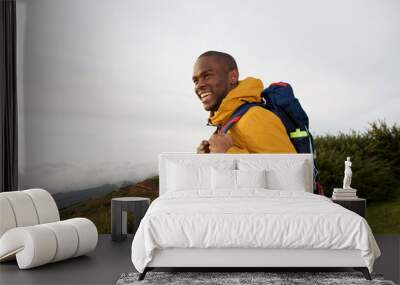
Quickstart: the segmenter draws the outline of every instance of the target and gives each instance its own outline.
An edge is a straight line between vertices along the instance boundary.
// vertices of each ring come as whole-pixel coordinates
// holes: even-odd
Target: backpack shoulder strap
[[[254,102],[251,103],[247,102],[243,104],[236,109],[227,122],[227,123],[222,126],[221,130],[223,133],[227,133],[227,132],[236,122],[240,120],[240,119],[251,107],[256,106],[262,106],[262,103],[258,103]]]

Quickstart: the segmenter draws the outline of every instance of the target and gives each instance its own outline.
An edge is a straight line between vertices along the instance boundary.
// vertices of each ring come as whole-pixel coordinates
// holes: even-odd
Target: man
[[[192,78],[195,86],[195,92],[202,103],[205,110],[210,111],[209,124],[217,127],[217,131],[211,136],[209,140],[203,140],[197,148],[197,153],[294,153],[296,152],[287,134],[284,126],[278,117],[270,111],[262,107],[258,106],[250,108],[230,130],[224,135],[219,129],[225,124],[233,113],[244,101],[249,102],[261,102],[261,93],[263,90],[263,84],[261,80],[250,77],[240,81],[238,80],[239,76],[237,65],[234,59],[231,55],[225,53],[214,51],[208,51],[199,56],[195,64]]]

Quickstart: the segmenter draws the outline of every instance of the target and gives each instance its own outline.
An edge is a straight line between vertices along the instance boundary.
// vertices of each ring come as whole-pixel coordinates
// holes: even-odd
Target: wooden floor
[[[88,255],[28,270],[19,270],[17,266],[16,262],[11,262],[0,264],[0,285],[17,284],[115,284],[121,274],[125,272],[133,272],[134,268],[131,262],[130,255],[130,250],[132,237],[123,242],[117,243],[111,241],[110,235],[100,235],[98,245],[95,251]],[[386,279],[391,280],[398,284],[400,281],[400,235],[377,235],[376,239],[382,252],[382,256],[376,261],[374,268],[374,272],[383,274]]]

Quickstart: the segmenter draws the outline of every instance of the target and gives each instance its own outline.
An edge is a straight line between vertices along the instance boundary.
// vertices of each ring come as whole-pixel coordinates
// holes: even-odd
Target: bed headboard
[[[178,161],[180,162],[185,161],[203,164],[212,163],[220,160],[227,161],[232,161],[237,169],[237,166],[241,163],[257,162],[266,163],[272,166],[275,165],[290,165],[294,163],[304,163],[304,172],[306,184],[306,191],[313,193],[313,159],[312,154],[206,154],[184,153],[163,153],[159,155],[159,194],[161,195],[165,193],[167,189],[167,166],[169,162]]]

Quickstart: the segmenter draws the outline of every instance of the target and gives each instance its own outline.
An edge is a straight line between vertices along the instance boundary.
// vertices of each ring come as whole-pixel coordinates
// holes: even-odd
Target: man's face
[[[193,77],[192,77],[195,87],[195,92],[201,101],[205,110],[210,111],[216,111],[221,103],[223,99],[232,88],[229,79],[229,73],[227,69],[224,65],[222,61],[213,56],[205,56],[199,58],[196,62],[194,68]]]

